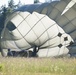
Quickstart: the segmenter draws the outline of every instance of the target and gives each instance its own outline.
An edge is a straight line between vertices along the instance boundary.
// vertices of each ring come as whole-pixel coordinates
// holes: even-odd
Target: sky
[[[22,4],[33,4],[34,2],[34,0],[20,0]],[[8,6],[8,2],[11,0],[0,0],[0,8],[2,5],[6,5],[6,8]],[[49,2],[50,0],[39,0],[39,2],[44,3],[45,2]],[[19,0],[14,0],[14,3],[17,4],[18,4]],[[53,1],[54,1],[56,0],[51,0]]]
[[[23,5],[24,4],[33,4],[34,2],[34,0],[20,0]],[[0,8],[2,5],[6,5],[7,6],[9,0],[0,0]],[[19,0],[14,0],[14,2],[16,5],[19,1]],[[45,0],[38,0],[41,2],[45,2]]]
[[[23,5],[24,4],[33,4],[34,2],[34,0],[20,0]],[[7,6],[9,0],[0,0],[0,6],[5,5]],[[14,2],[16,5],[19,1],[19,0],[14,0]]]

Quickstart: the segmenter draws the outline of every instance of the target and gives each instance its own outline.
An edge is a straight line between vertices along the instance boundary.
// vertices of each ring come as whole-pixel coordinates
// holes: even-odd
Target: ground
[[[68,57],[60,58],[31,58],[17,57],[0,57],[0,75],[76,75],[76,58],[66,58]]]

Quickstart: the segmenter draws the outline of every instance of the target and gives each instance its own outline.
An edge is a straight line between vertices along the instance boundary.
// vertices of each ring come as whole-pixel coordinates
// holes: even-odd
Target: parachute
[[[43,3],[28,5],[23,6],[16,10],[6,19],[4,29],[2,30],[1,37],[1,44],[2,52],[3,56],[7,56],[7,49],[11,49],[11,51],[21,51],[23,50],[28,51],[33,48],[32,53],[35,57],[36,54],[38,57],[51,57],[65,55],[69,53],[75,53],[76,45],[76,5],[74,0],[62,0],[60,1],[54,1],[50,3]]]

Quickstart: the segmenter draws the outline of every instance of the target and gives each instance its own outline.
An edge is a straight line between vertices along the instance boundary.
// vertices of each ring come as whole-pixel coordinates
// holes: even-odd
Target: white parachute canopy
[[[3,50],[1,51],[6,51],[3,49],[7,49],[9,48],[14,50],[17,49],[21,50],[25,49],[27,50],[34,47],[35,46],[37,46],[39,50],[38,49],[37,55],[40,57],[51,57],[55,56],[64,55],[71,52],[72,53],[76,53],[76,1],[74,0],[63,0],[59,1],[54,1],[50,3],[48,2],[49,3],[44,3],[29,5],[23,6],[16,11],[7,18],[9,19],[6,19],[5,25],[3,30],[1,34],[1,47]]]
[[[71,44],[69,43],[74,41],[73,40],[70,35],[66,34],[64,30],[53,20],[48,17],[48,16],[34,12],[31,14],[28,12],[17,12],[15,16],[14,15],[10,21],[9,20],[5,27],[2,33],[1,45],[3,49],[8,49],[8,48],[12,49],[16,49],[18,48],[22,50],[25,49],[29,49],[33,47],[34,46],[40,47],[39,48],[39,52],[37,53],[39,57],[44,57],[57,56],[65,54],[67,54],[69,50],[66,47]],[[12,29],[9,27],[12,26]]]

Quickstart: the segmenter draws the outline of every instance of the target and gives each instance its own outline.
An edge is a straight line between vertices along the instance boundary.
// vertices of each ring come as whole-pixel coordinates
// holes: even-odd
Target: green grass
[[[5,58],[1,57],[0,60],[0,75],[76,75],[76,59],[74,58],[20,58],[16,57],[18,58],[10,58],[12,57],[7,58],[9,57]]]

